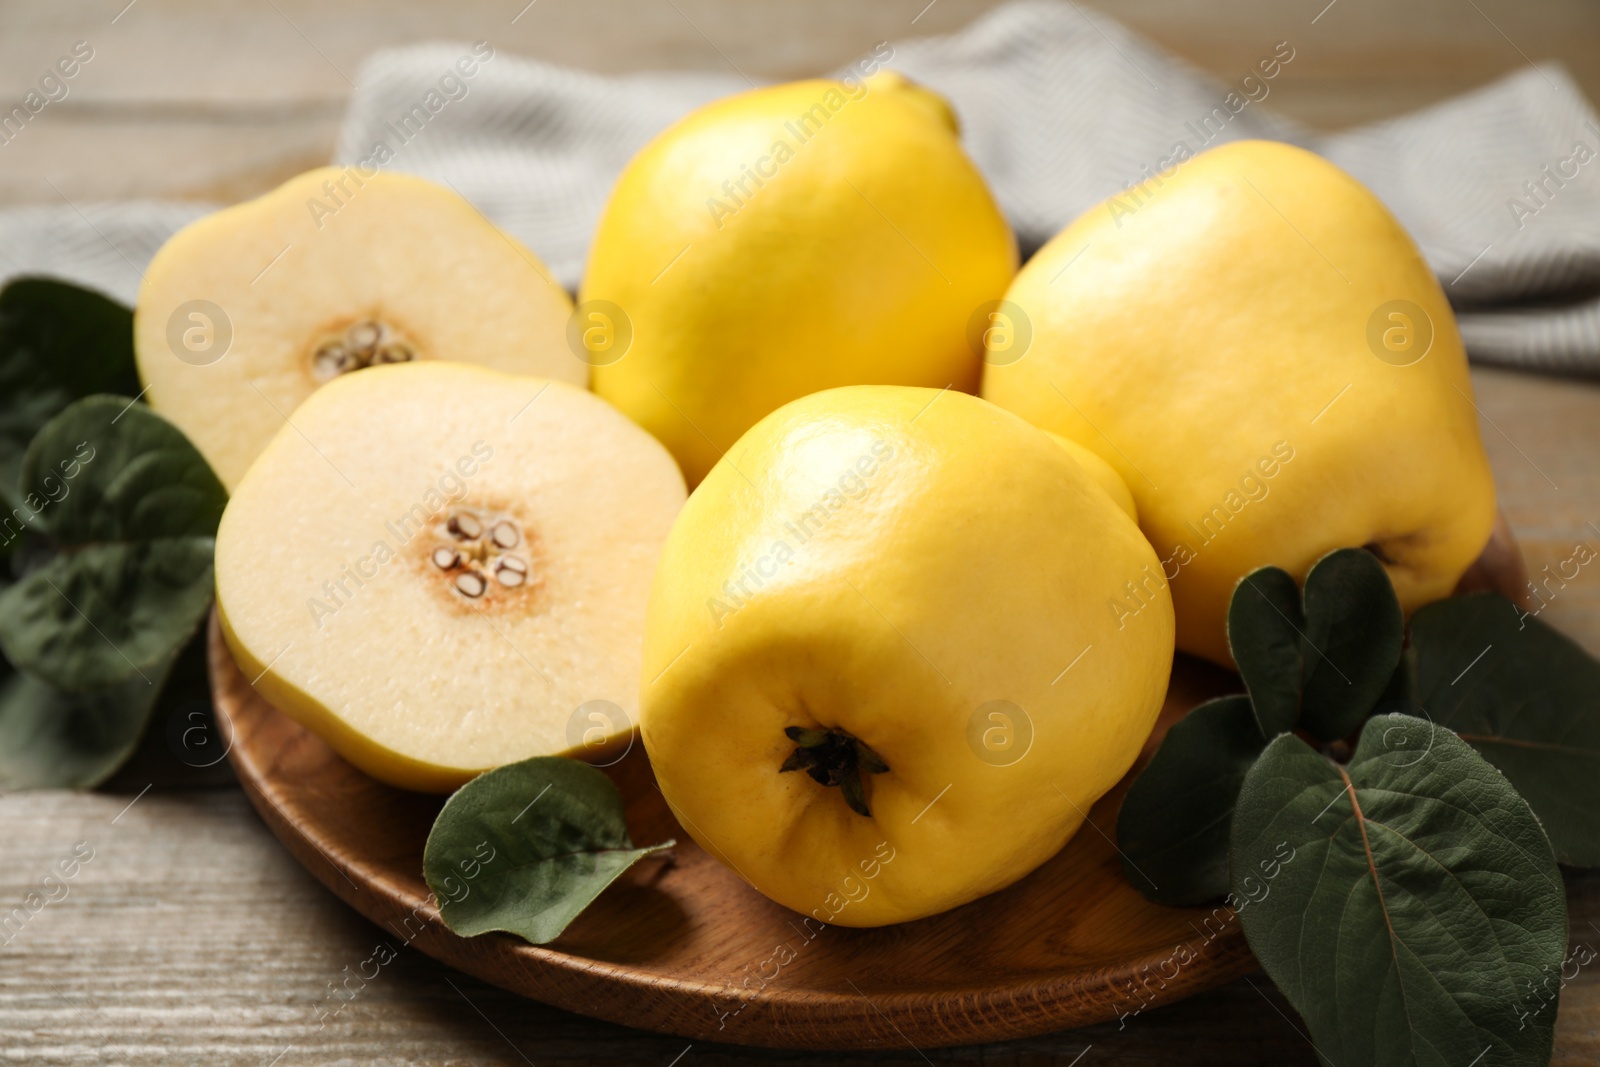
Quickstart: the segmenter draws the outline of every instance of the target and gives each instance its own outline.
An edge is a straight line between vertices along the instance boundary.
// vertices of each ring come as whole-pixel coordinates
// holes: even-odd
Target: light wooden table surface
[[[7,1063],[396,1064],[650,1063],[685,1067],[767,1060],[784,1063],[1137,1064],[1316,1064],[1290,1010],[1260,975],[1132,1021],[990,1047],[812,1055],[700,1045],[587,1020],[509,996],[406,950],[339,1012],[329,990],[385,936],[337,901],[279,849],[225,773],[190,771],[171,752],[158,722],[144,751],[110,789],[93,794],[37,793],[0,797],[0,906],[9,911],[79,841],[95,850],[68,892],[0,946],[0,1055]],[[0,104],[10,107],[78,39],[97,50],[66,98],[0,152],[0,206],[152,196],[235,201],[327,159],[361,59],[377,48],[433,38],[487,39],[503,50],[601,71],[739,67],[755,76],[797,76],[832,68],[875,42],[956,29],[989,5],[972,0],[737,3],[708,0],[453,0],[449,3],[283,0],[228,4],[195,0],[0,1]],[[1592,99],[1600,99],[1600,4],[1584,0],[1246,0],[1233,3],[1135,0],[1096,5],[1217,78],[1234,79],[1272,42],[1293,40],[1297,62],[1274,86],[1272,105],[1317,128],[1334,129],[1422,106],[1540,60],[1562,60]],[[1568,557],[1579,540],[1600,548],[1600,385],[1479,370],[1474,377],[1502,500],[1534,570]],[[1586,971],[1563,993],[1555,1063],[1600,1062],[1600,980]],[[1600,578],[1586,571],[1553,601],[1544,617],[1600,654]],[[1600,947],[1600,876],[1569,876],[1573,940]]]

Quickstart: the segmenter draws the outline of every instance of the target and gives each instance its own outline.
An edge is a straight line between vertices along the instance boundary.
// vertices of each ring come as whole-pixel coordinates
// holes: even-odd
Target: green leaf
[[[45,423],[75,399],[95,393],[122,393],[131,398],[139,393],[134,357],[131,309],[90,290],[61,281],[44,278],[20,278],[0,289],[0,486],[9,511],[27,444]]]
[[[1307,647],[1300,725],[1320,740],[1331,741],[1347,737],[1365,720],[1381,697],[1399,661],[1404,639],[1404,618],[1390,579],[1378,559],[1364,549],[1346,548],[1325,555],[1308,573],[1304,590]]]
[[[1337,1065],[1510,1064],[1545,1067],[1551,1056],[1555,1006],[1532,991],[1558,989],[1567,933],[1564,890],[1551,848],[1529,807],[1504,777],[1449,730],[1410,716],[1382,715],[1369,719],[1348,769],[1330,761],[1291,734],[1273,740],[1247,776],[1234,818],[1231,849],[1234,893],[1243,929],[1259,962],[1309,1025],[1311,1040],[1324,1059]],[[1269,877],[1256,876],[1267,856],[1277,858]]]
[[[1293,729],[1299,720],[1303,664],[1303,634],[1305,627],[1299,591],[1291,575],[1278,567],[1262,567],[1250,573],[1237,584],[1229,604],[1227,632],[1230,648],[1247,689],[1261,733],[1269,738]]]
[[[1347,548],[1328,553],[1313,566],[1306,577],[1303,602],[1287,572],[1271,567],[1257,569],[1240,582],[1230,602],[1228,624],[1230,647],[1251,696],[1262,731],[1269,737],[1299,727],[1325,742],[1344,738],[1358,727],[1383,694],[1401,654],[1405,623],[1391,583],[1379,560],[1363,549]]]
[[[536,757],[486,772],[458,790],[444,805],[430,833],[424,850],[424,873],[447,927],[465,936],[505,930],[538,945],[554,940],[608,885],[640,858],[673,845],[673,841],[642,848],[635,847],[625,826],[622,796],[601,771],[565,757]]]
[[[64,692],[85,692],[150,679],[195,631],[211,600],[214,535],[227,495],[203,459],[178,430],[147,409],[119,397],[95,396],[75,402],[41,429],[24,457],[22,481],[24,504],[34,516],[29,525],[44,538],[40,557],[13,586],[0,593],[0,649],[19,669]]]
[[[1117,837],[1126,879],[1152,901],[1172,905],[1195,905],[1225,896],[1229,886],[1228,867],[1229,830],[1238,793],[1248,771],[1268,742],[1259,729],[1248,696],[1220,697],[1197,706],[1171,728],[1151,760],[1131,786],[1118,815]]]
[[[1600,663],[1575,643],[1497,593],[1481,593],[1441,600],[1416,612],[1410,627],[1417,701],[1437,723],[1449,727],[1505,774],[1539,816],[1561,862],[1584,867],[1600,866]]]
[[[138,678],[113,687],[84,694],[64,694],[24,674],[14,673],[0,682],[0,791],[54,788],[93,788],[108,779],[133,753],[145,731],[162,688],[166,672],[162,671],[148,683]]]

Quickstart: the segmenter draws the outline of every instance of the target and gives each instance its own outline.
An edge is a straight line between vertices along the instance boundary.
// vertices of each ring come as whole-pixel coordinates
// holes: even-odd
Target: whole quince
[[[871,382],[977,390],[982,344],[969,337],[969,323],[979,306],[999,299],[1017,268],[1014,238],[981,176],[961,148],[955,117],[941,97],[885,70],[863,80],[811,80],[759,89],[712,103],[681,120],[642,150],[620,176],[598,227],[580,296],[577,336],[594,366],[592,387],[667,445],[693,486],[754,422],[788,401],[826,388]]]
[[[1406,232],[1371,192],[1333,164],[1287,144],[1248,140],[1210,150],[1087,212],[1058,235],[1020,271],[1002,307],[1009,339],[1031,333],[1031,344],[989,355],[982,395],[1097,452],[1122,475],[1135,499],[1141,526],[1160,555],[1177,614],[1177,647],[1225,664],[1232,663],[1224,624],[1233,587],[1247,572],[1270,563],[1302,578],[1315,560],[1336,547],[1367,546],[1381,559],[1407,612],[1449,593],[1485,545],[1494,522],[1495,495],[1462,344],[1442,288]],[[1145,610],[1149,593],[1136,582],[1102,606],[1125,626]]]
[[[1015,882],[1054,854],[1079,828],[1092,804],[1126,773],[1152,728],[1166,689],[1174,639],[1171,605],[1159,590],[1136,624],[1120,628],[1103,607],[1125,582],[1153,574],[1159,560],[1128,514],[1071,451],[1009,412],[967,394],[912,387],[858,386],[817,393],[779,408],[746,434],[694,492],[668,536],[647,607],[640,731],[662,791],[686,832],[760,891],[796,911],[833,925],[874,926],[935,914]]]

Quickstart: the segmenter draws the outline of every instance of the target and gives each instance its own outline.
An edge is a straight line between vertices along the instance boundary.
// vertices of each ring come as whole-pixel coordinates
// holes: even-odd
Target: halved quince
[[[587,366],[564,343],[571,301],[534,254],[487,221],[468,201],[450,190],[414,176],[381,172],[366,174],[353,168],[322,168],[298,176],[269,194],[200,219],[173,236],[152,259],[139,295],[135,319],[136,353],[149,404],[185,431],[230,490],[300,402],[329,380],[368,366],[393,362],[452,360],[581,384],[587,382]]]
[[[489,768],[537,755],[613,753],[632,733],[640,687],[641,642],[647,593],[657,556],[686,494],[681,474],[665,448],[596,395],[573,386],[458,364],[424,362],[375,369],[335,380],[311,396],[272,440],[232,495],[217,536],[216,569],[219,612],[229,648],[261,694],[369,774],[400,787],[443,792]]]

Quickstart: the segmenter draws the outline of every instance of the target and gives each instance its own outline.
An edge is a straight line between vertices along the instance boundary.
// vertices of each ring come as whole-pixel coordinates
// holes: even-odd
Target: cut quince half
[[[217,534],[216,573],[219,614],[229,648],[260,694],[375,778],[405,788],[445,792],[489,768],[540,754],[616,759],[637,723],[644,613],[655,561],[686,495],[682,477],[667,450],[602,399],[570,385],[457,364],[425,362],[378,368],[337,379],[312,395],[265,449],[234,492]]]
[[[257,199],[208,215],[178,232],[155,254],[138,296],[134,345],[149,404],[185,431],[230,490],[296,407],[319,386],[352,371],[390,362],[449,360],[481,364],[498,370],[584,384],[588,366],[573,355],[564,341],[571,300],[538,259],[453,191],[417,177],[350,167],[314,169]]]

